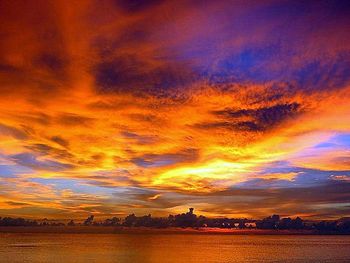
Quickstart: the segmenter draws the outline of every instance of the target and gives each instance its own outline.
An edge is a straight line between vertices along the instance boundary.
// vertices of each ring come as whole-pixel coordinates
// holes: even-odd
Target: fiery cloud
[[[204,214],[253,217],[272,212],[284,214],[326,218],[349,215],[349,192],[335,189],[347,189],[350,175],[350,86],[349,5],[343,1],[294,2],[262,1],[138,1],[0,1],[0,214],[12,215],[64,217],[82,217],[91,212],[102,215],[152,212],[159,216],[178,211],[189,204]],[[326,197],[321,190],[330,193]]]

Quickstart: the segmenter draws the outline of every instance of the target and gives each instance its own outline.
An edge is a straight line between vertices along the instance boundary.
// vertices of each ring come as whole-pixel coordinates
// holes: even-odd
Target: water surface
[[[185,234],[46,234],[34,233],[29,234],[9,233],[0,233],[0,262],[76,262],[96,262],[100,263],[117,262],[144,262],[148,263],[179,262],[189,263],[200,262],[333,262],[350,262],[350,236],[315,236],[239,235],[207,235]]]

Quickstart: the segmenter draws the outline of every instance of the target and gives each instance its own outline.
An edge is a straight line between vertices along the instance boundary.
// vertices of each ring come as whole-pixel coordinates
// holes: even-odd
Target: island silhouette
[[[130,214],[124,218],[113,217],[101,220],[95,220],[95,215],[89,215],[84,221],[70,220],[65,223],[61,221],[44,219],[40,220],[33,220],[21,218],[4,217],[0,217],[0,232],[5,232],[10,229],[14,230],[21,226],[20,230],[26,231],[30,228],[34,228],[40,232],[40,228],[49,227],[65,227],[68,229],[73,229],[79,227],[112,227],[123,229],[173,229],[207,230],[253,230],[249,233],[254,233],[254,230],[267,230],[286,231],[292,234],[300,233],[321,234],[350,234],[350,218],[345,217],[337,220],[304,220],[299,217],[294,218],[286,217],[283,218],[276,214],[260,219],[234,218],[221,217],[219,218],[211,218],[200,215],[196,215],[193,208],[189,208],[188,212],[175,215],[170,215],[167,217],[154,217],[150,214],[141,216],[137,216],[134,214]],[[272,233],[271,231],[267,232],[262,233]]]

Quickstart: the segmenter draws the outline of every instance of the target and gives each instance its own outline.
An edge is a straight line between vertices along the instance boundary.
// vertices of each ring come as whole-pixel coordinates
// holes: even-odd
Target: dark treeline
[[[330,233],[335,232],[350,234],[350,218],[342,218],[337,220],[331,221],[309,222],[305,223],[300,217],[293,219],[289,218],[282,218],[278,215],[273,215],[262,220],[256,220],[256,229],[278,229],[283,230],[287,229],[298,230],[314,230],[318,232]]]
[[[39,222],[34,220],[28,220],[23,218],[19,218],[3,217],[5,218],[0,217],[0,226],[43,226],[62,226],[66,225],[64,223],[56,222],[51,222],[44,220],[43,222]]]
[[[122,224],[124,226],[136,226],[157,227],[187,227],[198,228],[202,227],[221,228],[232,228],[236,226],[242,226],[246,223],[252,223],[254,220],[240,219],[218,218],[208,218],[201,215],[199,216],[193,213],[194,209],[190,207],[189,212],[176,215],[170,215],[166,218],[153,218],[149,215],[140,217],[137,217],[133,214],[126,217]]]
[[[172,227],[191,228],[226,228],[230,229],[234,228],[243,229],[247,228],[252,229],[286,230],[313,230],[319,232],[330,233],[334,232],[350,234],[350,218],[345,218],[333,221],[305,222],[299,217],[293,218],[282,218],[278,215],[273,215],[260,220],[225,218],[208,218],[202,215],[198,216],[194,213],[194,209],[190,208],[188,212],[176,215],[170,215],[167,217],[153,217],[149,214],[144,216],[137,216],[134,214],[130,214],[123,219],[115,217],[107,219],[103,221],[95,221],[93,215],[90,215],[86,220],[81,223],[76,223],[72,220],[67,223],[67,226],[75,226],[79,225],[88,226],[109,226],[132,227],[139,227],[162,228]],[[49,222],[47,219],[40,223],[36,221],[20,218],[0,217],[0,226],[63,226],[66,224],[54,222]]]
[[[7,217],[1,218],[0,216],[0,226],[36,226],[40,225],[35,221],[32,221],[21,218],[15,218]]]
[[[91,225],[114,226],[137,227],[150,227],[157,228],[176,227],[180,227],[184,228],[188,227],[197,228],[207,227],[216,228],[233,228],[237,227],[241,228],[250,227],[247,225],[255,223],[255,220],[241,219],[217,218],[208,218],[201,215],[199,216],[196,215],[193,208],[190,208],[188,212],[176,215],[170,215],[167,217],[152,217],[151,214],[142,216],[136,216],[135,214],[131,214],[122,219],[114,217],[103,221],[94,221],[94,216],[92,215],[87,218],[82,224],[85,225]],[[76,225],[73,220],[68,223],[71,226]]]

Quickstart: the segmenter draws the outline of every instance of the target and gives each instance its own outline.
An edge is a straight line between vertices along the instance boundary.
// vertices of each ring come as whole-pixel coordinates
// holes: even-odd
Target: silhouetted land
[[[174,233],[178,232],[185,233],[244,234],[350,234],[350,218],[342,218],[338,220],[330,221],[304,221],[300,217],[294,218],[282,218],[278,215],[272,215],[261,220],[226,218],[208,218],[203,216],[194,214],[194,209],[190,208],[188,212],[176,215],[172,215],[162,218],[149,215],[142,216],[138,216],[131,214],[122,219],[115,217],[99,221],[95,220],[94,216],[92,215],[82,222],[76,223],[72,220],[65,224],[61,222],[53,222],[46,220],[39,221],[8,217],[0,218],[0,232],[9,232],[74,233]]]

